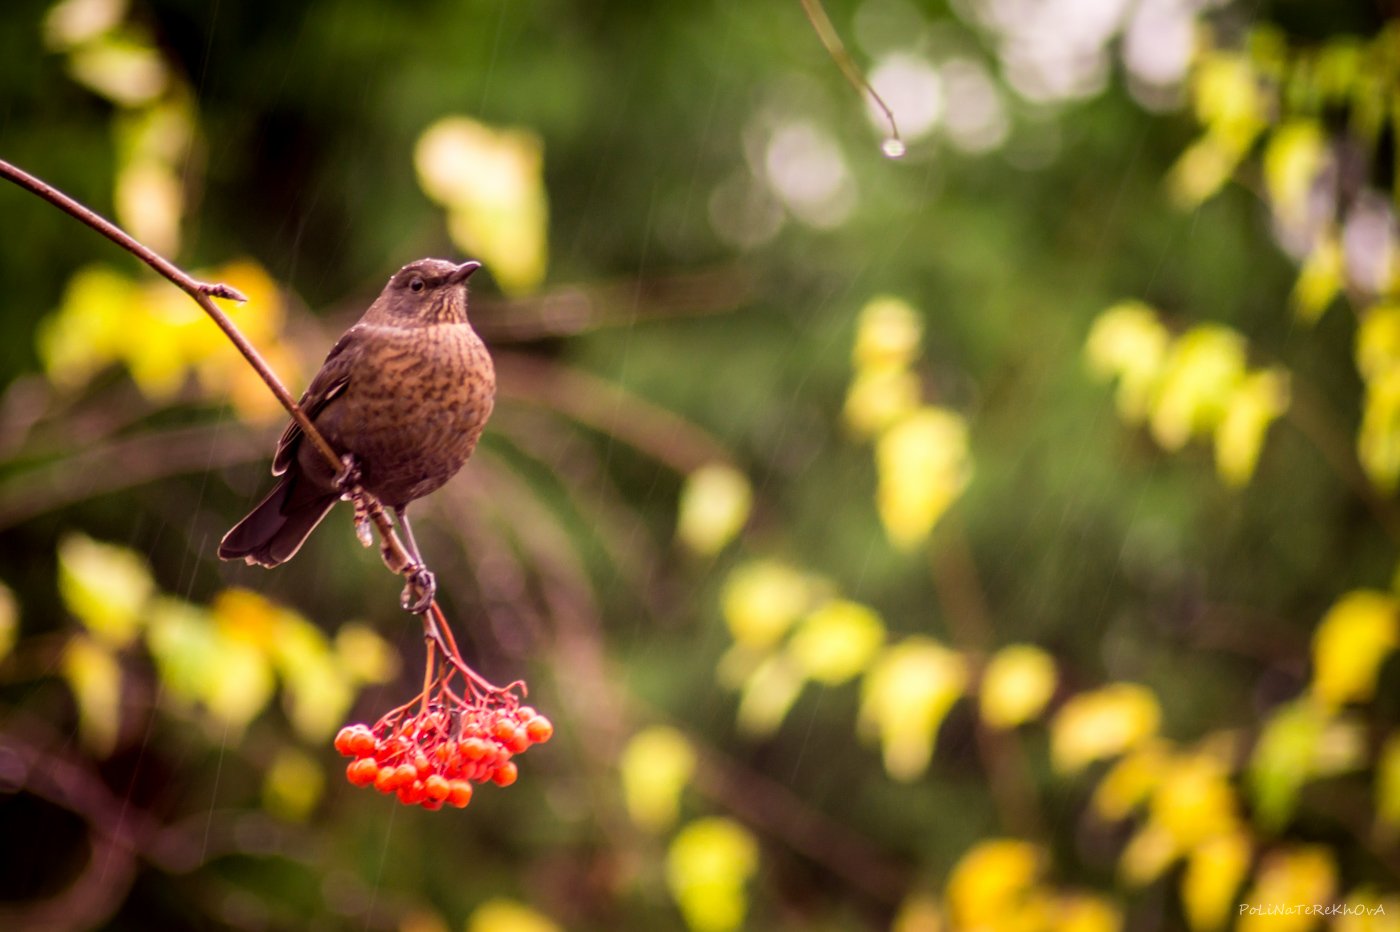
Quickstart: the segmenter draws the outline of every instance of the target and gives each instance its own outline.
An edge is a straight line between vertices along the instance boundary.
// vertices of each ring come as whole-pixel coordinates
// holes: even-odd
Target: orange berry
[[[343,755],[348,756],[353,756],[353,752],[351,749],[351,742],[353,737],[356,733],[356,729],[351,726],[346,726],[339,730],[335,738],[333,743],[336,750]]]
[[[378,747],[378,742],[368,730],[362,728],[351,735],[348,741],[348,749],[354,756],[363,758],[374,754]]]
[[[469,761],[479,761],[487,755],[489,748],[488,743],[479,737],[471,737],[459,743],[462,755]]]
[[[423,782],[426,794],[428,798],[439,802],[450,795],[451,789],[448,779],[436,774],[428,776]]]
[[[444,800],[435,800],[430,797],[422,800],[421,805],[422,808],[429,811],[436,811],[442,808]]]
[[[434,768],[428,757],[420,751],[413,757],[412,764],[415,770],[415,776],[421,779],[432,773]]]
[[[495,721],[491,729],[491,734],[499,741],[504,742],[510,739],[514,735],[517,730],[515,724],[508,719],[504,718],[500,718]]]
[[[453,780],[450,784],[450,789],[448,801],[451,805],[457,808],[464,808],[469,804],[474,791],[471,783],[465,780]]]
[[[508,761],[499,766],[492,775],[491,779],[498,785],[503,787],[508,786],[514,783],[518,776],[518,768],[514,762]]]
[[[376,790],[385,793],[393,792],[398,786],[397,775],[397,768],[392,766],[378,768],[373,783]]]
[[[503,743],[505,748],[512,753],[520,753],[528,749],[531,743],[531,740],[525,727],[520,727],[515,729],[510,738],[506,739]]]
[[[547,742],[552,736],[554,729],[549,719],[541,715],[535,715],[526,723],[525,728],[527,735],[532,742],[539,743]]]
[[[397,793],[399,800],[406,805],[415,805],[423,801],[426,796],[426,789],[423,781],[415,779],[410,782],[399,787]]]
[[[360,758],[347,765],[346,771],[348,780],[355,786],[364,787],[375,783],[380,769],[377,763],[371,758]]]
[[[533,707],[527,705],[516,708],[515,716],[518,721],[523,723],[527,722],[538,714]]]

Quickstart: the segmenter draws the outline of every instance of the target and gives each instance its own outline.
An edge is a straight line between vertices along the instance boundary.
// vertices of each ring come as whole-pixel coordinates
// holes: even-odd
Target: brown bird
[[[468,321],[466,280],[481,266],[475,260],[457,264],[437,259],[421,259],[398,270],[360,320],[337,341],[299,402],[303,410],[336,451],[350,457],[361,485],[396,513],[411,557],[422,567],[405,509],[412,502],[438,489],[459,471],[474,450],[493,407],[496,381],[490,354]],[[337,472],[293,420],[281,436],[272,465],[273,474],[282,477],[270,494],[222,538],[218,556],[272,568],[290,559],[342,494]],[[427,597],[431,598],[432,579],[424,572]]]

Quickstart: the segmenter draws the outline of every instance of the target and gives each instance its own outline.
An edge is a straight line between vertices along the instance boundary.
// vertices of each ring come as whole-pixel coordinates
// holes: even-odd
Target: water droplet
[[[884,140],[881,145],[881,149],[884,155],[891,159],[900,159],[906,152],[906,146],[900,139],[891,137]]]

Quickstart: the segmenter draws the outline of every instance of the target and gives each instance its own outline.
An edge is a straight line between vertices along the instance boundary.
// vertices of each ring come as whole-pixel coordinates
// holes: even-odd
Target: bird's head
[[[467,280],[482,264],[473,260],[458,264],[439,259],[427,258],[407,264],[392,276],[375,303],[372,316],[399,326],[426,325],[467,322]]]

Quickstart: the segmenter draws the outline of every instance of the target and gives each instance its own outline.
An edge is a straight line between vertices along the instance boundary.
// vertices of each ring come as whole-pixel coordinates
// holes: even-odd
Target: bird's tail
[[[265,499],[225,535],[220,544],[218,554],[221,559],[229,560],[243,558],[247,563],[271,567],[281,564],[295,555],[311,532],[320,522],[338,499],[338,493],[318,487],[289,471]]]

